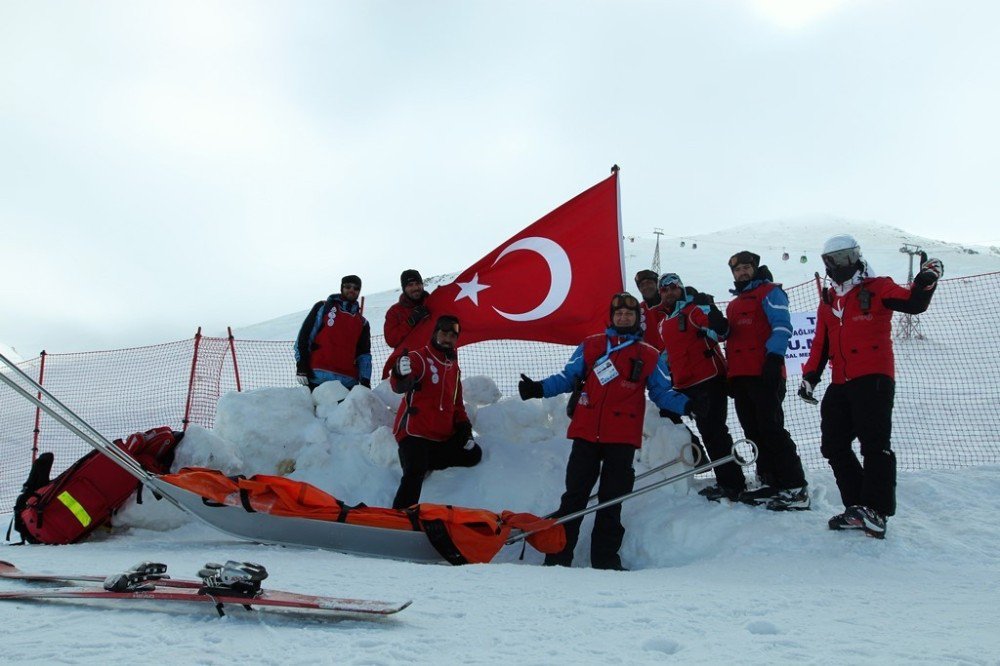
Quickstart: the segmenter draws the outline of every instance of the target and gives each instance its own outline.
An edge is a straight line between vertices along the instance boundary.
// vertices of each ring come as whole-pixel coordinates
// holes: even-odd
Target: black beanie
[[[342,278],[341,285],[342,286],[347,283],[357,284],[360,291],[362,283],[361,278],[356,275],[347,275]]]
[[[414,269],[406,269],[401,274],[400,278],[401,288],[405,288],[407,284],[414,281],[422,283],[423,279],[418,271]]]
[[[760,267],[760,256],[754,253],[744,250],[733,255],[729,260],[728,264],[731,269],[738,265],[743,263],[752,265],[755,270]]]
[[[635,282],[638,287],[641,282],[648,279],[656,282],[659,277],[656,272],[650,269],[645,269],[639,271],[635,276]]]

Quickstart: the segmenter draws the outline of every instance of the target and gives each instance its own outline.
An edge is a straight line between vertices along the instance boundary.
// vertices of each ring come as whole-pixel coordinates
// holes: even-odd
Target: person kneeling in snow
[[[443,315],[437,320],[430,344],[422,349],[404,354],[394,364],[389,380],[395,392],[404,394],[397,412],[394,427],[403,475],[392,505],[394,509],[406,508],[419,502],[423,482],[427,472],[455,466],[473,467],[482,459],[482,449],[472,438],[472,427],[465,410],[457,357],[456,344],[460,331],[459,319],[450,315]]]
[[[549,397],[579,389],[567,435],[573,442],[566,473],[566,488],[555,516],[564,516],[584,509],[595,484],[600,477],[598,500],[604,502],[631,492],[634,482],[633,457],[642,442],[646,390],[657,407],[681,414],[688,414],[693,406],[688,398],[673,390],[668,370],[654,347],[642,341],[639,302],[631,294],[624,292],[612,297],[610,312],[612,326],[603,333],[587,337],[575,351],[562,372],[538,382],[523,375],[518,387],[521,400]],[[598,569],[624,570],[619,553],[625,531],[620,521],[621,505],[617,504],[597,511],[592,534],[591,565]],[[582,518],[565,523],[567,545],[562,552],[545,557],[545,565],[571,566]]]

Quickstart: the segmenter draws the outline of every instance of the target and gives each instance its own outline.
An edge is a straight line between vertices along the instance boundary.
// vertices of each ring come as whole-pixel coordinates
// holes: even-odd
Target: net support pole
[[[39,449],[41,411],[41,409],[36,404],[36,412],[33,433],[32,456],[32,464],[36,461]],[[40,362],[38,380],[39,387],[44,384],[44,373],[46,354],[46,350],[40,351]],[[37,392],[37,397],[40,401],[42,396],[41,392]]]
[[[193,391],[199,351],[202,334],[201,333],[201,327],[199,326],[194,337],[194,344],[187,396],[184,416],[182,421],[183,429],[185,432],[189,424],[191,407],[193,398]]]
[[[237,392],[241,392],[241,383],[235,348],[235,342],[231,327],[227,327],[229,344],[234,370],[234,374]]]

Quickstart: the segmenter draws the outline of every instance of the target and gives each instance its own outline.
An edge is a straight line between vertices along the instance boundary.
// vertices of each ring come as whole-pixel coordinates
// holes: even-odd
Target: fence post
[[[234,338],[231,327],[227,327],[230,350],[232,355],[237,392],[241,392],[241,384],[235,349]]]
[[[183,431],[186,431],[189,421],[193,392],[193,387],[196,369],[201,338],[201,328],[199,325],[194,338],[194,346],[187,398],[183,422]]]
[[[33,464],[37,458],[39,446],[40,426],[40,419],[41,411],[39,407],[36,407],[35,423],[33,433],[32,460]],[[44,369],[45,365],[46,351],[42,350],[40,353],[40,363],[38,381],[39,385],[42,385],[44,380]],[[37,397],[40,401],[42,397],[41,392],[37,392]]]

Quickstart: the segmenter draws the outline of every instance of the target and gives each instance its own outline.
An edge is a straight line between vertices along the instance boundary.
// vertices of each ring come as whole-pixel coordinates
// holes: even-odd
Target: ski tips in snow
[[[413,601],[395,602],[329,597],[262,589],[260,582],[268,577],[267,569],[258,563],[231,561],[221,564],[208,563],[199,573],[201,580],[172,579],[166,574],[167,566],[161,563],[143,562],[120,573],[108,576],[41,574],[23,572],[10,562],[0,561],[0,578],[15,580],[69,584],[103,583],[103,587],[68,587],[7,591],[0,591],[0,600],[34,600],[57,599],[98,600],[135,600],[200,603],[213,603],[220,616],[225,615],[223,608],[226,604],[242,606],[250,612],[254,607],[323,614],[392,615],[408,607]]]

